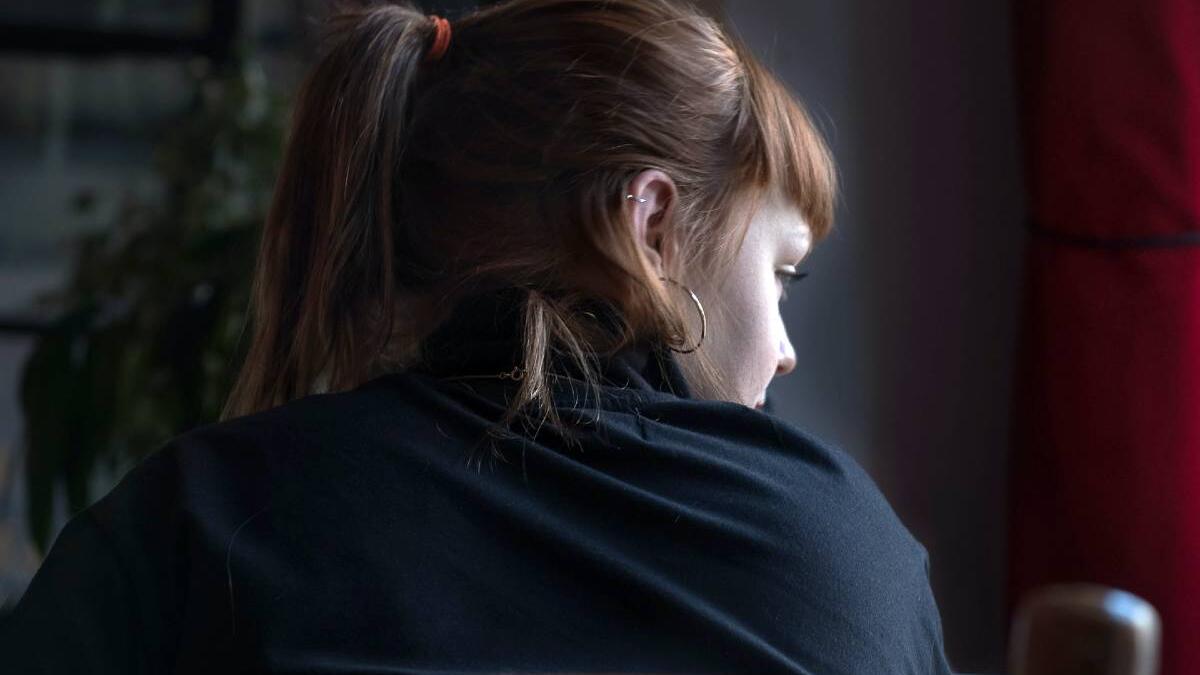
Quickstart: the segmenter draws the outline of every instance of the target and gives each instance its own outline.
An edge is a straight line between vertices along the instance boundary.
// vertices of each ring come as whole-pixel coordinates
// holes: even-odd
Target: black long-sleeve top
[[[498,419],[517,383],[501,379],[447,380],[452,375],[497,373],[511,368],[520,349],[512,294],[492,292],[464,303],[432,340],[425,366],[372,379],[352,391],[311,395],[270,410],[204,426],[174,437],[135,466],[111,492],[67,522],[0,634],[0,671],[7,673],[438,673],[714,673],[949,674],[927,552],[902,524],[867,474],[850,456],[768,413],[738,404],[695,399],[669,351],[635,346],[601,362],[602,388],[598,399],[572,377],[555,378],[553,393],[582,446],[569,445],[554,427],[495,442],[503,461],[479,450],[479,435]]]

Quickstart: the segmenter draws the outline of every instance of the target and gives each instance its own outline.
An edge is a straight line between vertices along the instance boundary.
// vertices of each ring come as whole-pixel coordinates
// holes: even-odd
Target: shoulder
[[[835,443],[817,436],[778,416],[734,403],[676,398],[655,401],[640,407],[636,412],[656,441],[675,444],[699,444],[763,471],[774,480],[782,481],[793,495],[800,488],[806,496],[836,502],[859,500],[866,506],[883,510],[892,518],[896,517],[873,479],[855,458]]]
[[[184,490],[191,483],[240,482],[290,475],[322,452],[383,431],[383,424],[396,424],[416,411],[422,399],[412,391],[415,387],[383,387],[380,380],[372,380],[354,389],[340,392],[311,394],[263,411],[198,426],[168,439],[131,469],[122,483],[172,483]]]
[[[928,555],[925,548],[907,528],[871,476],[855,458],[835,444],[814,435],[777,416],[732,403],[679,399],[648,404],[637,411],[652,442],[673,448],[671,452],[689,454],[698,450],[722,466],[722,483],[760,507],[761,522],[768,523],[786,553],[805,558],[807,563],[823,565],[830,576],[857,576],[873,571],[887,578],[920,581],[927,575]]]
[[[895,672],[893,659],[927,663],[941,660],[940,621],[929,583],[929,557],[926,548],[911,534],[864,468],[848,452],[774,415],[735,404],[666,399],[641,406],[637,411],[650,444],[681,460],[671,465],[672,490],[681,490],[688,505],[723,514],[725,529],[738,533],[738,544],[720,549],[723,557],[738,561],[734,568],[751,570],[747,577],[734,584],[752,605],[770,608],[772,620],[760,629],[799,649],[819,642],[830,659],[830,672]],[[842,657],[860,667],[837,665]],[[904,668],[899,671],[923,672],[925,667]]]
[[[62,671],[75,670],[76,661],[110,665],[114,670],[92,669],[96,672],[133,672],[132,664],[145,659],[151,673],[166,669],[180,630],[199,605],[211,609],[210,616],[224,617],[220,591],[225,588],[229,548],[240,528],[281,500],[302,493],[319,479],[319,471],[308,467],[331,437],[346,429],[363,428],[361,411],[377,408],[369,391],[309,396],[262,412],[196,427],[166,440],[131,467],[107,493],[68,520],[56,538],[10,617],[0,629],[0,643],[27,643],[29,657],[46,664],[52,651],[62,658]]]
[[[408,453],[394,453],[393,449],[428,446],[424,433],[437,433],[437,426],[428,422],[446,408],[432,399],[440,394],[419,379],[398,375],[374,379],[348,391],[311,394],[263,411],[197,426],[166,440],[134,465],[109,493],[96,502],[91,509],[100,526],[130,531],[129,523],[148,518],[179,518],[193,527],[220,523],[219,530],[227,529],[227,519],[244,519],[269,504],[301,497],[306,490],[316,489],[332,480],[339,464],[354,466],[364,457],[387,453],[391,461],[404,464]]]

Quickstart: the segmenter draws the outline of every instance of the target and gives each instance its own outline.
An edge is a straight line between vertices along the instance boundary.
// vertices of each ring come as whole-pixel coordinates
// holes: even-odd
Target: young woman
[[[938,613],[930,588],[928,556],[852,458],[761,409],[769,382],[795,368],[795,358],[778,311],[786,283],[831,225],[835,189],[830,154],[798,102],[738,41],[698,10],[674,0],[514,0],[447,21],[402,3],[339,7],[330,17],[324,49],[298,94],[287,151],[261,244],[248,358],[222,421],[181,434],[150,455],[99,502],[68,521],[3,631],[4,672],[113,673],[948,673]]]

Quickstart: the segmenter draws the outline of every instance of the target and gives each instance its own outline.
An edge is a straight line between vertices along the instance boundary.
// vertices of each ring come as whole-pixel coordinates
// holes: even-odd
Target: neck
[[[426,338],[421,349],[422,359],[414,369],[439,377],[494,377],[524,366],[523,313],[527,296],[525,290],[515,287],[505,287],[470,294],[462,299],[443,323]],[[611,353],[586,352],[586,357],[595,367],[595,373],[602,387],[619,390],[666,392],[684,398],[692,398],[692,393],[672,354],[662,345],[643,342],[620,346]],[[553,348],[544,370],[574,394],[579,386],[585,384],[581,368],[560,349]],[[619,322],[608,304],[596,303],[587,309],[602,328],[615,329]]]

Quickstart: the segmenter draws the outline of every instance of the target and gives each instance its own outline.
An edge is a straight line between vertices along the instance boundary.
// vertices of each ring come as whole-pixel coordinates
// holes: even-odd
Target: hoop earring
[[[701,319],[701,333],[700,338],[694,346],[686,350],[681,350],[669,345],[668,348],[678,353],[685,354],[693,352],[702,344],[706,335],[707,325],[706,313],[697,295],[688,287],[672,279],[665,277],[659,277],[660,280],[666,281],[674,284],[684,289],[688,294],[696,306]]]

